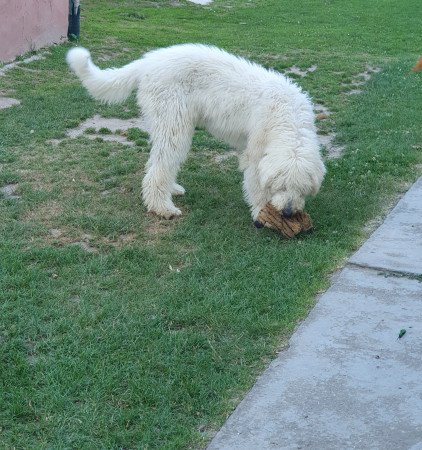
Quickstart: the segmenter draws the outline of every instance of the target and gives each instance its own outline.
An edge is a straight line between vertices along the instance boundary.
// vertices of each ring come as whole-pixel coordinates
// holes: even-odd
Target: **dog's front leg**
[[[265,206],[269,199],[266,190],[262,188],[259,182],[258,170],[255,166],[251,165],[244,170],[243,190],[245,199],[250,207],[253,221],[254,219],[255,221],[257,217],[262,208]]]

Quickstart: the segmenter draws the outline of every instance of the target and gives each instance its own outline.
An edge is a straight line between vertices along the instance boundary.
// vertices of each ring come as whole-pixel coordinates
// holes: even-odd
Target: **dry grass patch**
[[[145,226],[145,231],[148,237],[154,237],[156,238],[166,234],[172,230],[173,226],[173,221],[162,219],[155,215],[149,213],[150,222]]]
[[[26,212],[23,217],[23,220],[29,222],[35,222],[40,223],[46,226],[46,228],[53,228],[55,223],[57,223],[58,219],[63,213],[63,205],[59,201],[53,200],[44,204],[38,205],[31,209]]]

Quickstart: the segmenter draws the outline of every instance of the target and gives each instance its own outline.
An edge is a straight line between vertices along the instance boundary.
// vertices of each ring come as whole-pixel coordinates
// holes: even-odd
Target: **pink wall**
[[[60,42],[66,38],[68,23],[68,0],[0,0],[0,61],[5,62],[12,60],[17,56],[31,50],[35,50],[47,45]]]

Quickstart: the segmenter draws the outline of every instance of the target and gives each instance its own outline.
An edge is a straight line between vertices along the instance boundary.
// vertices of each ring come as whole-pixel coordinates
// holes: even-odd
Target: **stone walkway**
[[[337,276],[332,285],[291,338],[289,348],[281,353],[262,376],[210,444],[208,450],[226,450],[305,449],[324,450],[337,449],[422,450],[422,277],[422,178],[420,178],[396,206],[386,219]]]

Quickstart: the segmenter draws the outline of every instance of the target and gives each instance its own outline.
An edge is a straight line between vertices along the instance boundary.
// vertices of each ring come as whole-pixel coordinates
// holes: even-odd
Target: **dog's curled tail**
[[[112,104],[113,103],[120,103],[127,99],[127,98],[136,87],[138,83],[138,74],[139,60],[132,62],[121,68],[111,68],[102,70],[92,62],[90,52],[86,49],[81,47],[77,47],[70,50],[67,54],[66,59],[69,66],[81,80],[84,86],[95,99]]]

